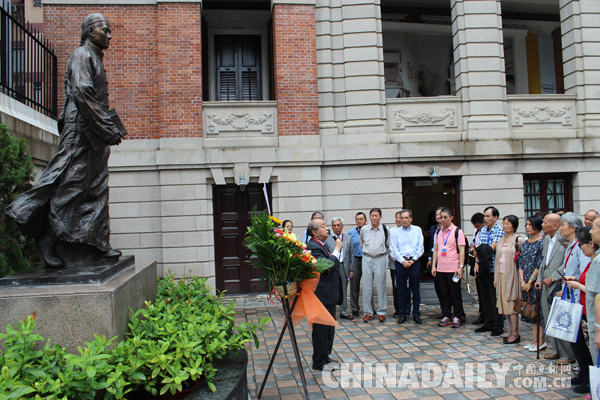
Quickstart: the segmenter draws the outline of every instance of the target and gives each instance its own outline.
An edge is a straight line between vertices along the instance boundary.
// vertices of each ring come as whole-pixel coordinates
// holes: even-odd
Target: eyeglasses
[[[585,243],[580,242],[579,244],[578,242],[578,245],[580,248],[584,245],[590,244],[590,242],[583,242]]]

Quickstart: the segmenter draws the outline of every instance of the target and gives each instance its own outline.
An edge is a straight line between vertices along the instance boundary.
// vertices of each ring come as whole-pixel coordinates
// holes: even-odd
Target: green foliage
[[[260,284],[267,278],[270,290],[273,285],[287,281],[292,282],[316,277],[315,272],[325,272],[333,265],[332,261],[322,258],[317,260],[306,250],[306,244],[302,243],[296,235],[287,233],[278,228],[276,223],[271,219],[266,210],[258,214],[255,207],[251,215],[251,224],[244,240],[244,245],[251,250],[253,259],[247,261],[260,269],[263,273],[260,279]]]
[[[29,187],[29,181],[33,179],[33,172],[34,166],[28,153],[29,149],[25,139],[12,137],[5,124],[0,124],[0,277],[11,274],[17,271],[29,268],[31,260],[35,260],[35,252],[32,239],[24,237],[21,233],[16,223],[3,212],[8,205]]]
[[[133,314],[128,337],[123,341],[115,345],[114,338],[110,340],[96,335],[94,342],[86,342],[86,348],[79,348],[79,355],[68,354],[62,346],[47,343],[43,351],[36,350],[36,344],[44,340],[40,335],[34,333],[35,317],[29,317],[19,324],[16,330],[8,325],[6,334],[0,334],[0,340],[4,340],[4,352],[0,352],[0,400],[19,399],[52,400],[81,399],[126,399],[137,391],[145,391],[154,396],[181,391],[201,377],[205,378],[212,391],[216,390],[213,382],[216,372],[213,362],[245,347],[245,343],[252,340],[258,348],[257,330],[263,330],[270,318],[261,318],[257,323],[241,323],[238,328],[234,324],[233,301],[228,306],[222,305],[222,295],[216,296],[211,294],[203,279],[187,276],[177,281],[170,275],[159,280],[158,294],[154,303],[147,302],[146,307]]]

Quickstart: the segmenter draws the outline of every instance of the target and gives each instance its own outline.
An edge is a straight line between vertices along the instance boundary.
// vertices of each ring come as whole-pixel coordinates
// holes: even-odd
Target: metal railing
[[[0,0],[0,91],[26,105],[52,118],[57,119],[57,58],[48,40],[31,24],[25,21],[22,13],[11,14],[14,8],[8,0]]]

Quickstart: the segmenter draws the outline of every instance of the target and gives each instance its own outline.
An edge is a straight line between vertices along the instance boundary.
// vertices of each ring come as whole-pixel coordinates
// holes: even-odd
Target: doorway
[[[243,192],[235,183],[227,185],[213,185],[214,235],[216,287],[218,291],[227,291],[227,294],[239,294],[262,293],[267,292],[268,288],[265,281],[261,286],[258,282],[263,272],[246,261],[250,259],[251,253],[242,243],[251,220],[251,211],[256,205],[258,213],[267,208],[262,185],[256,184],[248,184]],[[267,191],[271,199],[271,185],[267,183]]]
[[[454,224],[460,227],[459,183],[461,177],[449,177],[439,178],[436,184],[428,177],[426,178],[403,178],[403,208],[413,211],[413,224],[418,226],[423,230],[425,252],[422,259],[422,266],[427,265],[427,258],[432,246],[429,230],[431,226],[436,224],[435,219],[435,212],[438,207],[447,207],[453,210],[454,218]]]

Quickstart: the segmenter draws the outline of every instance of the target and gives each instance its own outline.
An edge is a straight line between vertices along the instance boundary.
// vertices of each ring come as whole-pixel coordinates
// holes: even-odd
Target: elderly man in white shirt
[[[412,210],[401,210],[400,215],[402,226],[394,230],[390,242],[390,254],[396,261],[396,281],[401,314],[397,323],[403,323],[407,321],[408,316],[403,313],[407,306],[404,291],[407,285],[407,280],[412,294],[413,302],[413,319],[415,323],[421,324],[420,313],[420,258],[424,252],[423,235],[420,227],[412,225]],[[410,297],[408,301],[410,305]]]

